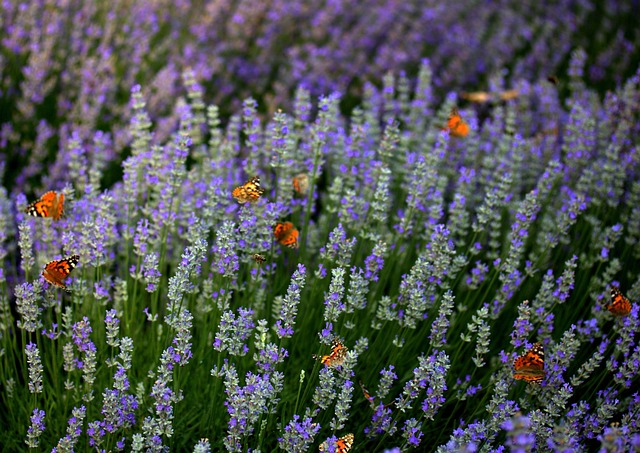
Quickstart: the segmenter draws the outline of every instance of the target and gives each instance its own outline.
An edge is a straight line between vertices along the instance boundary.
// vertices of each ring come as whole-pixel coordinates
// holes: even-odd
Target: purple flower
[[[215,350],[221,352],[226,350],[232,355],[243,356],[250,350],[245,342],[250,336],[255,324],[252,318],[254,313],[252,309],[246,309],[240,306],[237,318],[232,311],[224,312],[220,321],[219,329],[214,341],[213,346]]]
[[[502,428],[507,431],[507,445],[511,448],[511,452],[531,452],[535,447],[535,434],[531,430],[531,422],[528,417],[517,414],[515,416],[507,420],[502,424]]]
[[[306,416],[300,423],[300,415],[294,414],[292,419],[285,427],[281,437],[278,438],[278,444],[281,449],[293,453],[302,453],[307,451],[313,441],[315,436],[321,428],[319,424],[313,422],[312,418]]]
[[[27,439],[25,439],[26,444],[31,448],[37,448],[40,442],[39,437],[43,433],[45,429],[45,425],[44,421],[45,417],[45,412],[37,408],[34,408],[31,416],[30,417],[31,424],[27,432]]]
[[[303,264],[299,264],[291,279],[289,287],[285,296],[279,316],[275,324],[276,332],[279,338],[287,338],[292,336],[294,332],[295,321],[300,301],[301,291],[305,287],[306,269]]]

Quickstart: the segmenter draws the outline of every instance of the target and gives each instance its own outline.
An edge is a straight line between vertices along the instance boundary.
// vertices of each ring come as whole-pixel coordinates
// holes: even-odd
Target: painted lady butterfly
[[[257,253],[255,253],[251,255],[251,258],[258,264],[263,264],[265,261],[266,263],[266,258],[262,255]]]
[[[51,261],[45,265],[42,274],[46,281],[53,285],[61,288],[68,292],[69,291],[63,281],[64,279],[68,277],[72,270],[75,268],[79,261],[79,255],[74,255],[65,259]]]
[[[366,400],[369,402],[372,409],[376,409],[377,405],[375,403],[374,396],[372,396],[361,381],[360,380],[359,384]],[[383,408],[387,408],[395,403],[394,401],[391,402],[383,406]]]
[[[313,355],[313,358],[321,361],[321,363],[327,366],[331,367],[335,367],[343,364],[346,358],[348,350],[342,343],[339,339],[333,339],[331,346],[331,351],[329,355],[317,356],[319,355]]]
[[[492,98],[491,94],[485,91],[478,91],[474,92],[461,92],[461,98],[466,100],[470,102],[479,103],[484,103],[490,101]]]
[[[259,198],[264,192],[264,190],[260,185],[260,180],[258,176],[255,176],[252,178],[243,185],[236,187],[232,192],[232,196],[241,204],[249,202],[256,202]]]
[[[468,135],[469,131],[469,126],[464,122],[459,114],[458,110],[454,107],[451,111],[447,124],[446,128],[443,128],[443,130],[449,130],[450,135],[457,137],[464,137]]]
[[[59,194],[54,191],[48,191],[36,201],[30,204],[25,208],[25,212],[29,215],[37,217],[50,217],[54,220],[58,220],[64,213],[63,209],[64,205],[64,194],[59,192]]]
[[[610,303],[606,304],[605,306],[613,315],[622,317],[623,316],[628,316],[631,311],[631,303],[628,298],[623,295],[620,291],[618,287],[611,287],[611,299]]]
[[[292,182],[294,190],[297,194],[302,195],[306,195],[308,191],[309,185],[309,176],[305,173],[300,173],[292,178]]]
[[[274,234],[278,242],[282,245],[292,248],[298,248],[298,242],[299,234],[298,230],[294,227],[293,223],[287,221],[283,223],[279,222],[274,228]]]
[[[354,440],[354,433],[350,433],[338,439],[335,443],[335,453],[346,453],[350,451],[352,447]],[[329,446],[325,440],[319,447],[320,452],[328,451]]]
[[[516,358],[513,363],[515,371],[513,375],[514,379],[524,380],[530,383],[539,383],[545,378],[544,363],[544,350],[541,343],[535,343],[525,354]]]

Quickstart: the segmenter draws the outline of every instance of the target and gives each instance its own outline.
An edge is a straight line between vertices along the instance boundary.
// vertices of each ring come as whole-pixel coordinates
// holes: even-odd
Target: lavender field
[[[640,31],[638,2],[559,1],[554,3],[393,1],[168,1],[4,0],[0,12],[0,450],[72,452],[425,452],[640,452]]]

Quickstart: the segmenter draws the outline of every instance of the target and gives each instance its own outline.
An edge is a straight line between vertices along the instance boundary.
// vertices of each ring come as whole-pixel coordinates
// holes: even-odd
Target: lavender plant
[[[640,445],[639,307],[640,213],[640,69],[601,99],[584,81],[601,76],[610,56],[578,50],[571,54],[566,93],[531,69],[550,44],[552,30],[575,31],[521,17],[516,9],[468,11],[459,6],[417,8],[417,4],[380,1],[348,9],[336,1],[316,13],[303,4],[211,3],[200,17],[187,2],[154,3],[151,11],[127,2],[130,40],[124,40],[111,7],[70,3],[71,17],[87,14],[102,27],[75,29],[60,42],[67,19],[57,2],[43,2],[49,16],[30,6],[5,3],[0,58],[22,64],[21,75],[3,79],[13,113],[0,127],[3,153],[0,197],[0,443],[6,451],[278,451],[351,451],[634,450]],[[466,44],[478,26],[472,19],[502,23],[482,41],[502,50],[501,58],[517,53],[525,37],[535,38],[533,50],[511,61],[518,96],[481,107],[462,103],[453,93],[437,98],[442,86],[480,78],[479,69],[461,71],[463,62],[482,60]],[[64,196],[64,215],[59,220],[25,208],[36,177]],[[275,97],[245,98],[242,103],[208,104],[204,80],[217,79],[220,101],[263,90]],[[355,99],[329,90],[350,85],[355,92],[369,75],[383,82],[362,84],[362,103],[347,117],[339,107]],[[387,71],[418,60],[417,44],[442,48],[414,70],[419,77]],[[263,194],[239,204],[231,191],[259,176]],[[273,227],[285,221],[295,225],[298,247],[284,247],[276,238]],[[446,119],[454,104],[471,131],[465,137],[450,133]],[[577,8],[557,6],[580,26],[592,12],[586,2]],[[13,160],[29,144],[28,163],[11,175]],[[424,24],[438,26],[446,40],[425,39]],[[45,105],[57,105],[59,118],[31,122],[46,113]],[[301,38],[285,50],[282,35],[296,31]],[[124,66],[114,54],[128,49],[134,64]],[[60,150],[50,162],[47,142],[57,140]],[[78,254],[79,265],[65,267],[65,257]],[[490,81],[496,92],[506,79],[493,75]],[[559,63],[572,49],[566,47],[549,64]],[[75,54],[63,68],[58,52]],[[122,177],[113,179],[109,166],[120,166]],[[227,38],[205,54],[220,32]],[[88,74],[78,86],[70,87],[77,74]],[[232,69],[220,75],[223,55]],[[348,45],[336,44],[347,31]],[[49,284],[54,278],[70,291]],[[248,25],[254,35],[241,36]]]

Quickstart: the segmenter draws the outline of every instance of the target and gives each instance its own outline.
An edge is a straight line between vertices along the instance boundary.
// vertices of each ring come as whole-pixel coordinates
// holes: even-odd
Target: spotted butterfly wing
[[[354,440],[354,433],[350,433],[338,439],[335,443],[335,453],[347,453],[351,450]],[[328,451],[329,446],[325,440],[319,447],[320,452]]]
[[[287,221],[282,223],[278,222],[274,228],[274,234],[277,241],[282,245],[286,246],[290,248],[298,248],[298,244],[299,234],[298,230],[294,227],[293,223]]]
[[[61,288],[67,291],[69,291],[64,283],[64,279],[66,279],[79,262],[79,255],[74,255],[61,260],[53,260],[46,264],[42,273],[43,276],[48,283]]]
[[[343,364],[346,358],[348,350],[339,339],[334,339],[331,345],[331,352],[327,355],[320,356],[316,355],[313,355],[314,359],[319,360],[325,365],[331,367],[335,367]]]
[[[519,380],[523,380],[530,383],[539,383],[545,378],[544,361],[544,349],[541,343],[535,343],[525,354],[516,358],[513,363],[514,370],[513,377]]]
[[[48,191],[37,200],[26,207],[25,212],[29,215],[37,217],[49,217],[57,221],[64,213],[64,194],[59,192],[59,194],[54,191]]]
[[[252,178],[243,185],[237,187],[232,191],[232,195],[239,203],[243,204],[249,202],[256,202],[259,198],[264,192],[264,190],[260,184],[260,180],[258,176],[255,176]]]
[[[614,315],[621,317],[630,315],[631,309],[631,303],[628,298],[623,295],[620,291],[618,287],[611,287],[611,299],[609,303],[604,306]]]

